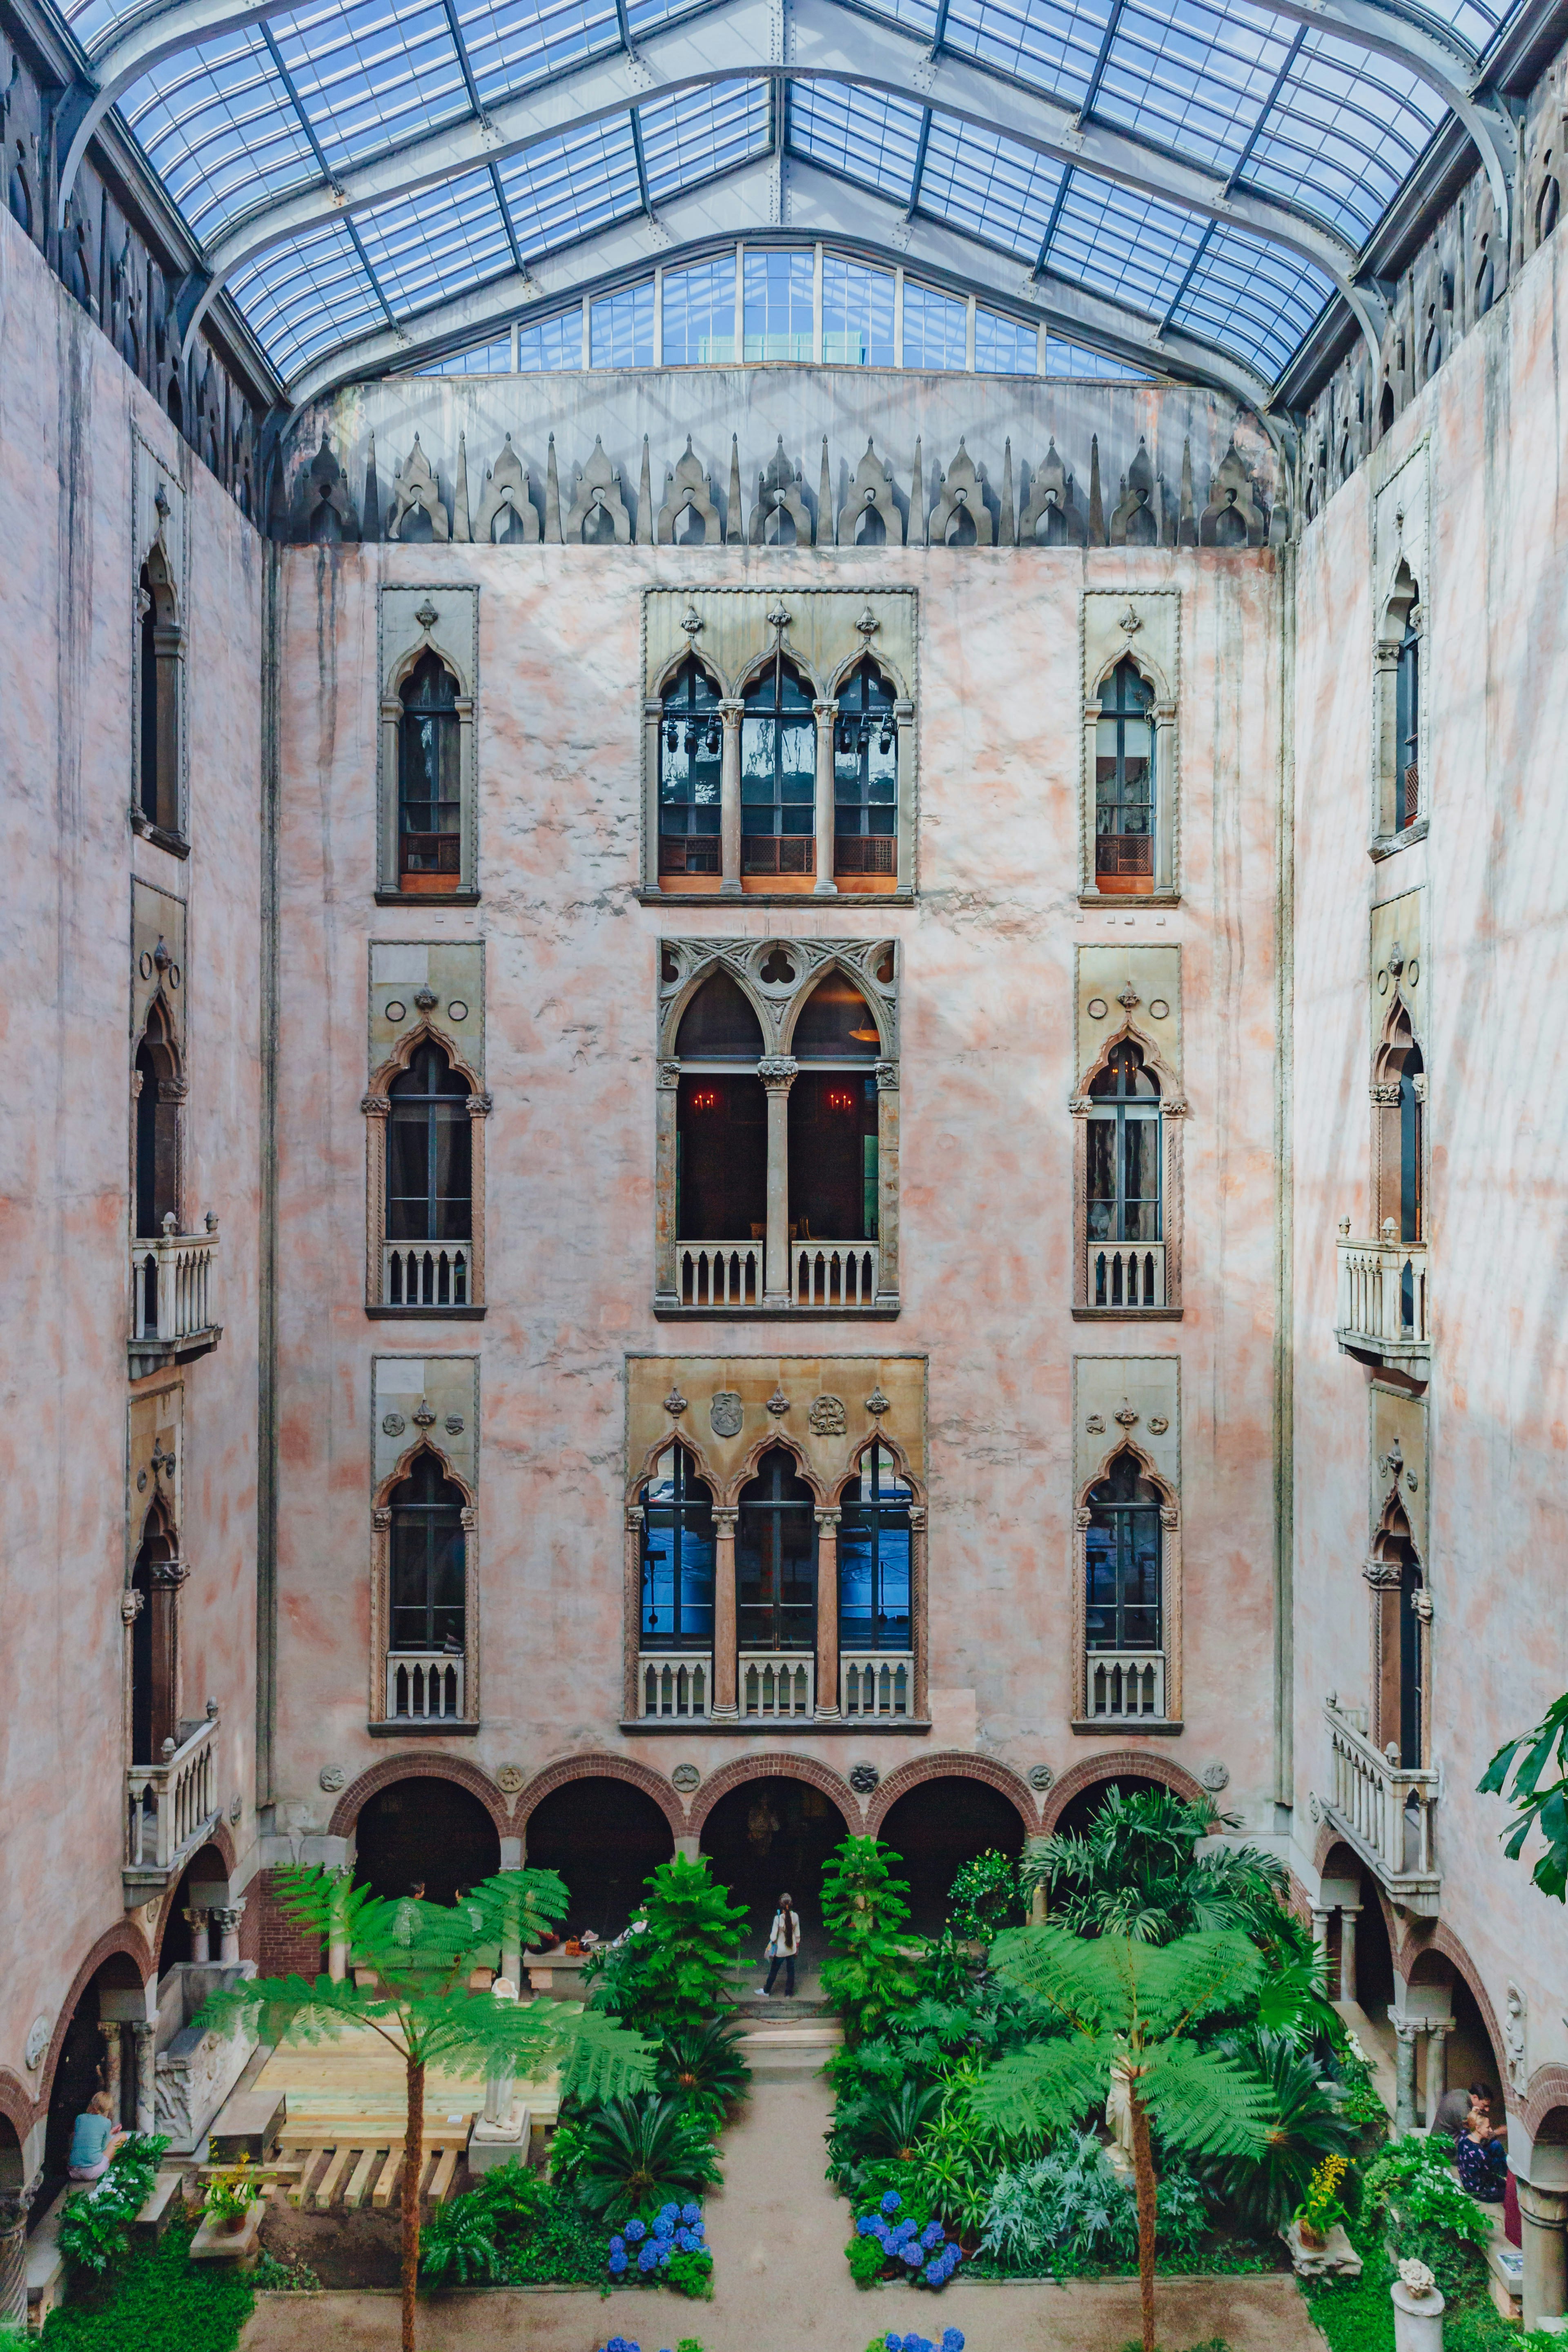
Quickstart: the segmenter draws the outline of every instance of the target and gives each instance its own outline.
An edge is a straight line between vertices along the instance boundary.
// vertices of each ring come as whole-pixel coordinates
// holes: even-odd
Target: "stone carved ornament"
[[[739,982],[757,1013],[763,1037],[763,1059],[787,1061],[784,1039],[796,1004],[804,1000],[832,964],[841,965],[879,1014],[895,1054],[898,1046],[899,987],[896,943],[889,939],[739,939],[732,937],[666,939],[660,942],[658,1003],[659,1051],[672,1054],[679,1023],[672,1018],[675,1004],[689,1002],[695,982],[721,969]],[[679,1065],[669,1065],[678,1080]]]
[[[715,1435],[725,1439],[733,1438],[740,1433],[743,1420],[742,1399],[738,1391],[720,1391],[711,1398],[710,1408],[710,1423]]]
[[[504,1764],[499,1768],[496,1776],[497,1785],[506,1796],[511,1797],[520,1793],[525,1783],[525,1775],[521,1768],[515,1764]]]
[[[1506,1984],[1504,2015],[1502,2025],[1508,2077],[1511,2088],[1521,2098],[1524,2095],[1528,2083],[1527,2041],[1528,2004],[1523,1990],[1511,1980]]]
[[[816,1396],[809,1409],[808,1419],[813,1432],[821,1436],[836,1436],[845,1434],[847,1428],[847,1410],[844,1401],[837,1396],[826,1393]]]
[[[868,1760],[852,1764],[848,1777],[852,1790],[858,1794],[864,1796],[872,1793],[879,1784],[880,1775],[879,1768]]]
[[[28,2031],[24,2049],[25,2065],[29,2072],[35,2071],[41,2063],[49,2045],[52,2031],[51,2019],[46,2014],[40,2013],[34,2021]]]
[[[683,1794],[689,1794],[699,1787],[701,1778],[700,1769],[694,1764],[687,1762],[676,1765],[670,1777],[673,1786]]]

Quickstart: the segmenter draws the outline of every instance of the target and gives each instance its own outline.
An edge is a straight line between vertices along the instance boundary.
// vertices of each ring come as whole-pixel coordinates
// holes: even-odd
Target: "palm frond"
[[[1176,2039],[1158,2043],[1142,2056],[1136,2081],[1137,2093],[1164,2136],[1185,2153],[1201,2156],[1258,2156],[1265,2149],[1274,2112],[1273,2092],[1258,2076],[1184,2040]]]
[[[1061,1928],[1042,1925],[1005,1930],[994,1943],[989,1959],[993,1972],[1005,1987],[1025,1996],[1081,2032],[1095,2032],[1104,2023],[1119,2030],[1125,2024],[1126,2001],[1121,1975],[1106,1958],[1115,1948],[1112,1940],[1089,1941]]]
[[[653,2082],[658,2049],[604,2011],[543,1998],[523,2003],[496,2000],[489,1992],[447,1991],[407,2000],[403,2005],[415,2053],[427,2063],[441,2056],[460,2054],[481,2072],[510,2070],[527,2080],[558,2074],[562,2091],[595,2098],[619,2098]]]
[[[1076,2034],[1034,2042],[998,2060],[986,2072],[973,2092],[973,2108],[979,2121],[1002,2133],[1054,2132],[1074,2126],[1091,2109],[1103,2102],[1116,2046],[1113,2036]]]
[[[1153,2036],[1171,2031],[1184,2018],[1198,2019],[1254,2001],[1266,1976],[1264,1958],[1247,1936],[1232,1930],[1188,1935],[1166,1946],[1153,1947],[1129,1942],[1116,1948],[1118,1962],[1125,1969],[1128,1990],[1142,2031]]]
[[[295,1974],[283,1979],[254,1979],[210,1992],[194,2023],[226,2034],[247,2028],[273,2043],[285,2038],[306,2043],[335,2040],[347,2029],[376,2025],[395,2032],[397,2005],[378,1992],[321,1976],[311,1981]]]

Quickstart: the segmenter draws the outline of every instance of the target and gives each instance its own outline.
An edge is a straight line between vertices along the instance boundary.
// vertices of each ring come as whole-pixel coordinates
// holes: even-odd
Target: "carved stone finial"
[[[1142,1001],[1129,980],[1118,998],[1118,1002],[1129,1012],[1137,1008]]]
[[[416,1004],[422,1013],[427,1013],[436,1008],[439,1001],[436,993],[426,985],[416,992],[415,998]]]
[[[857,630],[868,641],[870,637],[880,626],[879,622],[868,604],[855,624]]]
[[[1142,625],[1142,618],[1130,604],[1119,618],[1118,626],[1130,636],[1136,633]]]
[[[427,632],[434,626],[439,616],[438,613],[427,597],[417,610],[415,616],[421,628]]]
[[[676,1419],[688,1409],[688,1401],[680,1394],[678,1384],[674,1384],[670,1392],[663,1402],[663,1410]]]
[[[790,1408],[789,1401],[779,1387],[775,1385],[775,1391],[766,1402],[766,1410],[776,1418],[788,1412]]]
[[[412,1417],[416,1426],[422,1429],[426,1429],[433,1426],[437,1417],[426,1400],[422,1398],[419,1405]]]
[[[865,1401],[866,1410],[875,1417],[879,1417],[886,1413],[890,1408],[890,1401],[883,1392],[879,1384]]]
[[[696,611],[694,606],[689,606],[679,625],[688,636],[689,641],[693,641],[705,625],[703,619]]]
[[[768,624],[781,638],[784,630],[792,625],[792,614],[780,604],[768,612],[766,618]]]
[[[1130,1431],[1137,1423],[1140,1416],[1131,1405],[1129,1402],[1124,1399],[1123,1404],[1113,1416],[1120,1426]]]

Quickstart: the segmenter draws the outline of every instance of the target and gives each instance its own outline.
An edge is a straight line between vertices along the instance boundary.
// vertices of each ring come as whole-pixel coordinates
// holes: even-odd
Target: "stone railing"
[[[1086,1717],[1124,1722],[1143,1718],[1160,1720],[1165,1716],[1165,1659],[1161,1653],[1120,1653],[1090,1649],[1086,1656]]]
[[[460,1654],[398,1652],[388,1654],[386,1660],[386,1717],[391,1720],[417,1722],[464,1721],[465,1659]]]
[[[750,1653],[741,1651],[738,1661],[739,1713],[743,1719],[808,1719],[815,1711],[815,1660],[810,1654],[772,1652]]]
[[[1396,1365],[1425,1365],[1430,1355],[1430,1307],[1426,1243],[1398,1241],[1394,1219],[1385,1220],[1381,1240],[1353,1240],[1349,1218],[1342,1220],[1339,1230],[1336,1337],[1341,1349]]]
[[[130,1901],[147,1900],[147,1888],[156,1892],[179,1874],[189,1856],[201,1844],[219,1817],[215,1750],[219,1725],[217,1703],[208,1700],[205,1720],[190,1729],[179,1744],[166,1740],[162,1761],[126,1769],[126,1843],[123,1870]]]
[[[1416,1916],[1436,1916],[1441,1880],[1433,1850],[1432,1810],[1438,1795],[1439,1775],[1434,1769],[1400,1766],[1394,1747],[1381,1755],[1359,1727],[1365,1717],[1339,1706],[1336,1694],[1330,1694],[1324,1711],[1330,1737],[1331,1789],[1326,1807],[1336,1827],[1375,1873],[1389,1896]]]
[[[638,1659],[638,1715],[644,1719],[705,1719],[709,1713],[711,1686],[711,1661],[707,1653],[642,1652]]]
[[[914,1661],[911,1654],[841,1652],[840,1659],[840,1712],[845,1718],[905,1718],[913,1712]]]
[[[876,1244],[804,1241],[790,1245],[790,1294],[793,1306],[849,1309],[868,1308],[875,1304],[878,1284],[879,1252]]]
[[[205,1351],[216,1344],[222,1328],[215,1322],[215,1272],[219,1248],[216,1214],[208,1211],[201,1234],[180,1235],[173,1212],[164,1217],[162,1237],[133,1239],[130,1251],[132,1304],[130,1348],[133,1374]]]
[[[384,1243],[383,1246],[382,1305],[417,1307],[467,1307],[472,1304],[471,1288],[472,1244],[466,1241]]]
[[[1089,1307],[1160,1307],[1165,1305],[1165,1244],[1153,1243],[1112,1243],[1100,1241],[1089,1244],[1086,1295]]]
[[[759,1240],[745,1242],[682,1242],[677,1244],[677,1293],[681,1306],[703,1307],[758,1307],[762,1303],[764,1287],[764,1244]]]

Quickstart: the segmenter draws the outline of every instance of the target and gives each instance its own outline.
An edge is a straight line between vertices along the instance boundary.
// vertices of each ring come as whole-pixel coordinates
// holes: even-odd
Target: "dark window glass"
[[[860,1475],[843,1490],[838,1549],[839,1577],[839,1639],[844,1650],[908,1651],[911,1648],[910,1486],[900,1478],[892,1454],[879,1441],[862,1459]]]
[[[401,688],[403,709],[399,742],[399,872],[405,875],[436,875],[456,877],[460,874],[460,725],[456,708],[457,679],[434,652],[426,653]]]
[[[694,657],[685,663],[665,697],[659,742],[659,872],[719,875],[722,752],[722,725],[717,688]]]
[[[1154,775],[1153,690],[1130,659],[1123,659],[1101,688],[1096,734],[1096,875],[1152,879]]]
[[[1395,826],[1400,829],[1415,822],[1419,811],[1419,702],[1420,638],[1408,619],[1397,659],[1395,684]],[[1419,592],[1412,583],[1410,611],[1415,612]]]
[[[1113,1048],[1106,1068],[1090,1083],[1092,1107],[1088,1122],[1088,1235],[1090,1242],[1157,1242],[1161,1237],[1159,1083],[1144,1066],[1141,1050],[1128,1040]]]
[[[803,1069],[793,1083],[788,1100],[788,1175],[791,1239],[800,1241],[876,1241],[879,1234],[879,1104],[876,1079],[852,1071],[838,1073]]]
[[[711,1647],[714,1611],[715,1536],[710,1491],[696,1475],[683,1448],[676,1446],[656,1466],[656,1476],[641,1490],[644,1517],[641,1565],[641,1642],[646,1650]]]
[[[765,1238],[767,1164],[766,1097],[756,1076],[720,1075],[682,1075],[677,1099],[677,1234],[680,1240],[742,1242]]]
[[[158,668],[156,648],[156,617],[151,577],[147,565],[141,567],[140,583],[144,602],[140,629],[140,804],[143,814],[152,824],[159,821],[159,775]]]
[[[834,733],[835,775],[835,869],[840,875],[897,875],[898,740],[892,689],[869,663],[860,665],[840,693]]]
[[[816,731],[811,693],[792,664],[780,652],[746,694],[742,727],[741,788],[743,872],[758,874],[811,874],[814,869]]]
[[[1422,1764],[1422,1623],[1414,1605],[1424,1583],[1418,1565],[1407,1557],[1402,1566],[1400,1591],[1400,1763],[1405,1769],[1419,1769]]]
[[[1161,1531],[1158,1492],[1142,1475],[1134,1457],[1123,1452],[1111,1463],[1107,1477],[1089,1493],[1090,1522],[1086,1534],[1087,1605],[1087,1646],[1091,1650],[1156,1652],[1162,1645]]]
[[[749,1650],[809,1650],[814,1645],[816,1626],[816,1536],[814,1496],[787,1452],[775,1447],[763,1455],[757,1476],[742,1490],[736,1537],[737,1612],[740,1646]]]
[[[1399,1080],[1400,1142],[1400,1240],[1412,1243],[1423,1237],[1422,1134],[1422,1108],[1416,1083],[1425,1067],[1419,1049],[1412,1044],[1405,1053]]]
[[[753,1064],[763,1055],[764,1046],[761,1025],[754,1009],[729,971],[715,971],[695,993],[682,1016],[676,1038],[676,1055],[682,1060],[738,1060]]]
[[[435,1456],[426,1452],[417,1457],[407,1478],[394,1490],[391,1506],[391,1648],[395,1650],[461,1654],[465,1644],[465,1538],[461,1520],[463,1499],[460,1490],[445,1478]]]
[[[796,1021],[789,1049],[797,1060],[875,1061],[880,1051],[879,1029],[863,995],[842,971],[837,969],[825,975],[808,998]]]
[[[387,1160],[387,1239],[392,1240],[461,1241],[471,1238],[470,1134],[467,1082],[452,1071],[442,1050],[432,1042],[418,1048],[410,1067],[392,1084]]]

